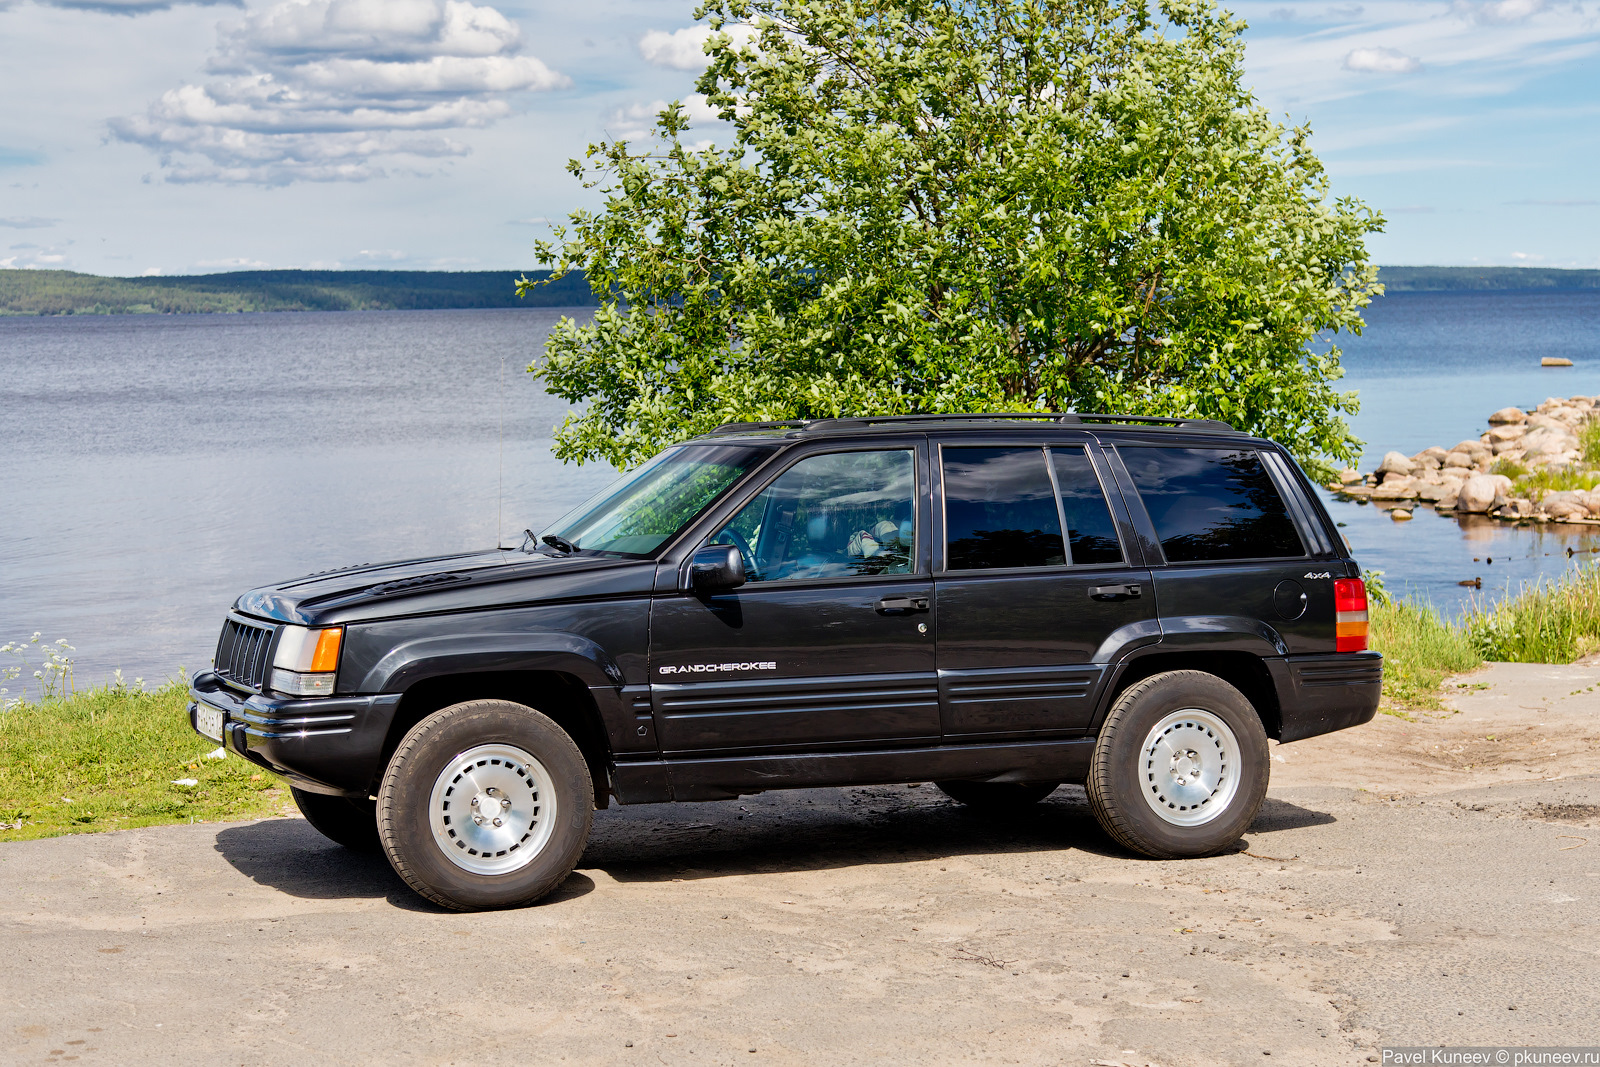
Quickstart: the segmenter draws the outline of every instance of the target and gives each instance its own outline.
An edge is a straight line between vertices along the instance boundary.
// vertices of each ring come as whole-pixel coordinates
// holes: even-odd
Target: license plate
[[[223,741],[223,711],[201,703],[196,705],[196,730],[203,735],[219,742]]]

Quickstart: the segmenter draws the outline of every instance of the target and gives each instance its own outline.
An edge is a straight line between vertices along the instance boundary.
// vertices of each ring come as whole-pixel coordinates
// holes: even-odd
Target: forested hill
[[[116,278],[53,270],[0,270],[0,315],[38,315],[467,308],[513,308],[592,305],[596,302],[582,274],[572,274],[550,285],[539,286],[522,299],[516,296],[514,282],[524,271],[441,272],[429,271],[288,270],[250,271],[191,276]],[[548,277],[549,271],[527,271],[527,278]]]
[[[1470,267],[1384,266],[1379,268],[1379,281],[1385,285],[1387,292],[1423,291],[1578,289],[1600,289],[1600,270],[1523,267]]]
[[[513,287],[519,271],[438,272],[434,271],[285,270],[232,272],[210,275],[120,278],[51,270],[0,270],[0,315],[33,315],[538,307],[592,306],[597,302],[581,274],[575,273],[518,298]],[[1419,291],[1600,289],[1600,270],[1506,267],[1381,266],[1380,278],[1389,292]],[[528,271],[529,278],[546,278],[548,271]]]

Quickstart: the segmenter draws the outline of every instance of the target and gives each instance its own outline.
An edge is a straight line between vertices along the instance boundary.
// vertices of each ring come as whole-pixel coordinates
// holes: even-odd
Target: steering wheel
[[[754,553],[746,539],[730,526],[723,529],[708,543],[713,544],[722,543],[732,543],[740,552],[747,575],[754,576],[756,572]],[[729,538],[726,542],[721,539],[725,537]]]

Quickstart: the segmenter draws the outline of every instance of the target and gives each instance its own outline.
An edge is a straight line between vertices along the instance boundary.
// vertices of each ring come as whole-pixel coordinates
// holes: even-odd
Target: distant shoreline
[[[0,269],[0,316],[55,316],[78,315],[505,308],[591,307],[598,303],[584,276],[576,271],[550,285],[541,285],[520,299],[514,291],[517,277],[548,278],[550,271],[345,271],[275,270],[180,276],[108,277],[67,271]],[[1380,266],[1379,279],[1390,293],[1419,292],[1551,291],[1600,290],[1600,270],[1512,267]]]
[[[570,307],[594,306],[597,302],[582,273],[575,273],[518,297],[514,288],[517,278],[547,279],[550,271],[246,271],[207,275],[113,278],[66,271],[0,270],[0,316],[37,316],[383,310]]]

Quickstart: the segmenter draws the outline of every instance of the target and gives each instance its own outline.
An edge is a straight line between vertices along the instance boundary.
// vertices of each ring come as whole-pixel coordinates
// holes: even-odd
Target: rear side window
[[[1104,493],[1084,448],[1051,447],[1050,451],[1068,532],[1071,560],[1074,565],[1123,563],[1123,555]]]
[[[1124,446],[1118,449],[1154,524],[1167,560],[1175,563],[1256,558],[1298,557],[1306,554],[1286,507],[1255,450]]]
[[[942,450],[946,529],[946,566],[948,570],[1058,566],[1065,564],[1066,555],[1052,481],[1043,448],[1003,447],[980,448],[946,447]]]

